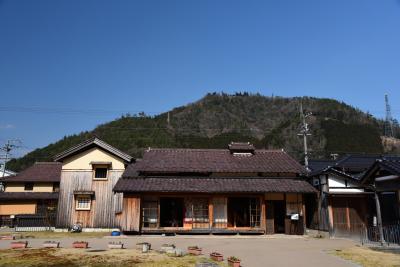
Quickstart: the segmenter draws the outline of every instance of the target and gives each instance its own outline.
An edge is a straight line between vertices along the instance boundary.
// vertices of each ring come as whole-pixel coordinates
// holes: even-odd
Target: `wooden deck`
[[[225,235],[234,234],[265,234],[265,230],[259,228],[247,229],[239,229],[241,228],[233,229],[209,228],[197,229],[186,229],[182,228],[168,229],[157,228],[155,229],[147,228],[145,229],[141,229],[140,233],[145,234],[222,234],[220,235],[227,234]]]

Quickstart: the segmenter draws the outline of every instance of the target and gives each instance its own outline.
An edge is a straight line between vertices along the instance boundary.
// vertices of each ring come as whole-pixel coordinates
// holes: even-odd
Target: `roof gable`
[[[97,147],[119,158],[123,159],[127,163],[131,162],[133,158],[129,155],[121,151],[101,140],[95,137],[93,138],[85,141],[67,150],[56,155],[54,158],[55,161],[63,161],[64,159],[82,152],[83,151],[87,150],[93,147]]]
[[[365,184],[374,179],[377,172],[383,170],[388,172],[393,175],[399,175],[400,177],[400,158],[388,157],[391,159],[381,159],[376,161],[364,174],[361,178],[362,183]]]

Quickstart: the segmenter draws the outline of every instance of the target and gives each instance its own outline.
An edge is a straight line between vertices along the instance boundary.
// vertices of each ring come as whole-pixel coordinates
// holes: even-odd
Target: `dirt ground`
[[[131,266],[194,266],[199,257],[185,257],[176,259],[157,254],[132,254],[137,242],[148,242],[152,244],[152,248],[156,251],[160,249],[162,244],[169,243],[185,251],[188,246],[198,246],[203,248],[204,259],[208,258],[209,253],[216,251],[222,253],[226,259],[229,255],[242,259],[242,267],[291,266],[321,266],[325,267],[350,266],[400,266],[395,263],[400,262],[396,253],[384,251],[375,251],[368,248],[357,247],[358,244],[350,240],[342,239],[329,239],[281,235],[267,236],[184,236],[134,236],[114,238],[110,237],[88,237],[79,234],[72,237],[68,235],[53,238],[49,236],[45,238],[26,238],[32,251],[37,251],[45,240],[56,240],[61,242],[62,248],[46,256],[61,261],[59,266],[63,266],[63,260],[73,262],[80,258],[79,266],[109,266],[110,258],[112,266],[126,266],[121,264],[127,262]],[[32,256],[26,254],[26,250],[12,251],[8,249],[11,241],[2,240],[0,246],[0,266],[7,266],[3,259],[11,257],[11,253],[16,253],[11,258],[28,258]],[[106,248],[109,241],[120,241],[124,243],[126,250],[111,251]],[[79,240],[88,241],[90,248],[86,250],[80,250],[72,249],[72,243]],[[75,254],[84,253],[83,257]],[[92,262],[82,261],[82,259],[90,260]]]

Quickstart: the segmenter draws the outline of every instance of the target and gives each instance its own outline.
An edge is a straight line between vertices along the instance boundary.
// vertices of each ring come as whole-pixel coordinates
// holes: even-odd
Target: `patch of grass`
[[[198,262],[209,261],[206,258],[193,256],[171,257],[154,251],[144,254],[141,253],[137,250],[131,249],[117,250],[95,251],[65,248],[59,249],[42,249],[0,250],[0,267],[11,266],[36,267],[42,266],[73,267],[84,267],[86,266],[101,267],[111,266],[116,267],[126,267],[130,266],[145,267],[193,267]]]
[[[343,250],[337,250],[333,251],[333,254],[345,259],[352,261],[361,265],[361,266],[368,267],[382,266],[385,267],[400,267],[400,254],[389,251],[383,251],[362,247],[353,247]]]

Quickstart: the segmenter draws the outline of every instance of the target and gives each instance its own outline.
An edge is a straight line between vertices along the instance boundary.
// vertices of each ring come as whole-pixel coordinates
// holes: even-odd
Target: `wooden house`
[[[61,168],[61,164],[52,162],[45,162],[41,163],[37,163],[16,175],[4,177],[1,179],[2,185],[2,190],[0,193],[0,221],[1,225],[14,226],[15,222],[16,216],[29,215],[35,215],[44,216],[49,220],[49,224],[54,226],[55,217],[57,205]]]
[[[364,174],[361,179],[362,185],[371,190],[376,191],[379,199],[380,205],[382,222],[383,226],[398,224],[400,223],[400,157],[392,157],[388,156],[377,160]]]
[[[370,187],[366,185],[364,176],[367,170],[375,164],[376,160],[382,158],[382,156],[376,155],[347,155],[336,161],[331,161],[311,160],[309,165],[311,170],[309,174],[309,182],[320,191],[319,198],[315,201],[310,201],[307,221],[307,227],[322,230],[329,231],[332,236],[344,236],[359,235],[361,230],[376,223],[376,212],[374,194]]]
[[[122,211],[122,194],[115,194],[112,190],[114,186],[124,171],[126,166],[133,160],[132,157],[111,146],[98,138],[92,138],[59,154],[55,158],[56,161],[61,163],[60,196],[58,206],[57,227],[62,228],[71,228],[74,224],[78,224],[85,228],[96,228],[109,229],[118,226],[116,220],[117,214]]]
[[[149,233],[268,233],[304,234],[305,209],[303,199],[306,194],[315,194],[316,190],[300,176],[304,170],[301,165],[282,150],[257,150],[249,143],[231,143],[227,149],[146,149],[142,160],[129,165],[115,186],[114,191],[123,194],[122,212],[116,216],[120,227],[124,232]]]

